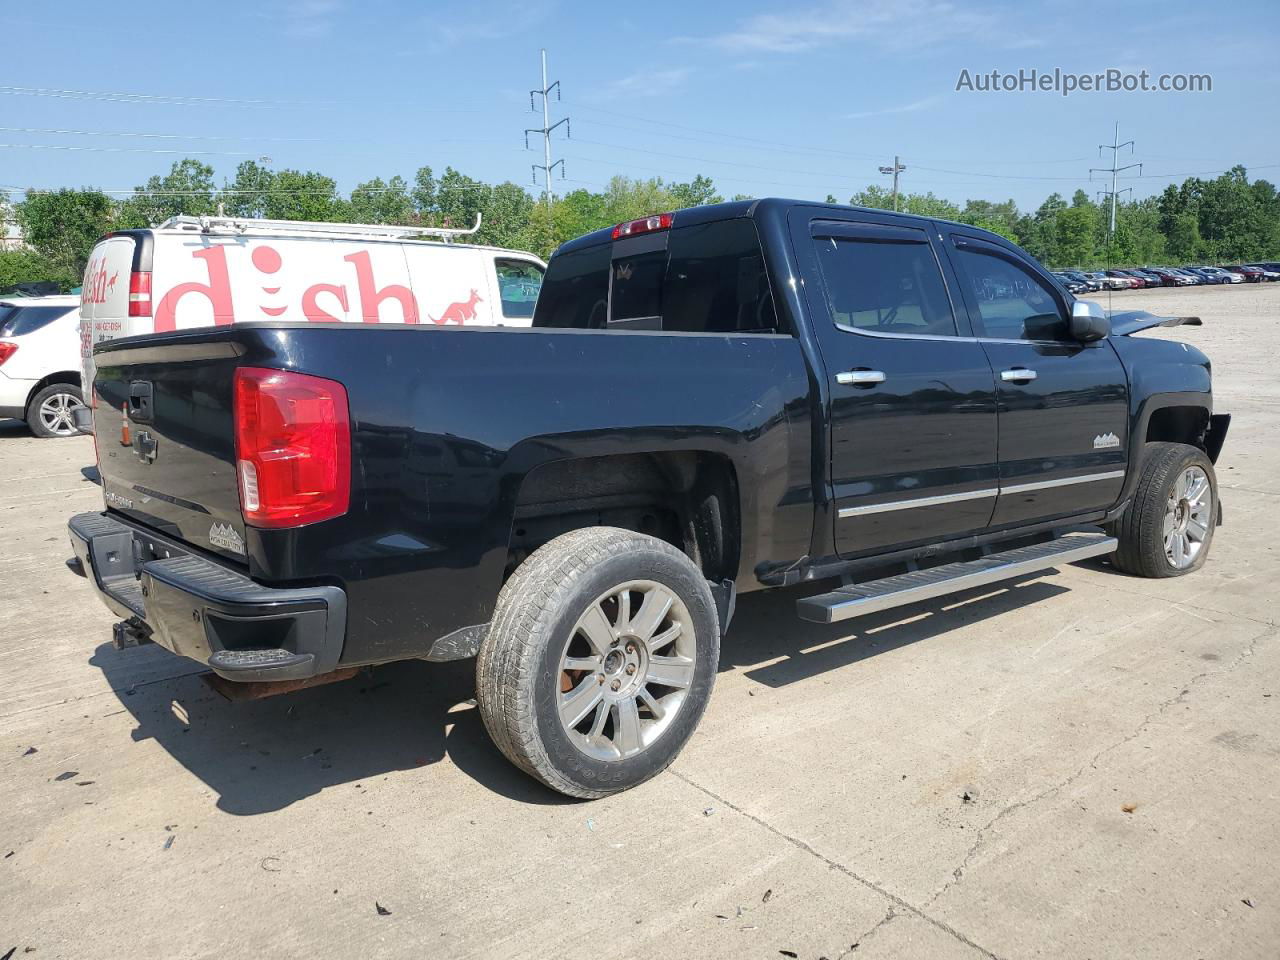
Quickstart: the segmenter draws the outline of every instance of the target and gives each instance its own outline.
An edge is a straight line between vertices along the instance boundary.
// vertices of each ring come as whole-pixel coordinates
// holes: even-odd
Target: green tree
[[[350,215],[346,202],[338,195],[335,181],[331,178],[316,172],[285,169],[275,173],[270,182],[270,192],[265,195],[263,202],[264,215],[270,219],[332,222],[345,220]]]
[[[677,209],[722,202],[724,198],[716,191],[712,178],[696,175],[692,182],[684,183],[674,183],[667,188],[672,200],[672,208]]]
[[[59,275],[74,282],[83,275],[90,252],[97,239],[112,229],[115,211],[111,199],[94,189],[64,190],[29,192],[25,200],[16,206],[16,213],[27,243],[46,259]]]
[[[354,222],[374,224],[411,224],[416,221],[417,215],[406,181],[398,175],[392,177],[385,183],[378,177],[359,185],[352,191],[349,203],[351,217]]]
[[[82,275],[78,275],[68,269],[58,267],[35,250],[0,250],[0,293],[11,291],[19,284],[46,282],[56,283],[64,290],[72,288],[80,283]]]
[[[171,217],[182,215],[197,216],[214,214],[215,208],[214,168],[197,160],[187,158],[174,163],[166,176],[151,176],[144,186],[135,187],[134,195],[122,202],[117,221],[119,225],[129,227],[147,227],[156,225]]]
[[[1090,265],[1094,258],[1097,211],[1086,199],[1085,205],[1077,205],[1058,211],[1055,220],[1054,252],[1055,256],[1054,265],[1061,267],[1081,267]]]
[[[226,214],[238,217],[262,217],[266,215],[267,201],[275,183],[275,174],[268,168],[250,160],[238,164],[234,180],[227,184],[225,192],[219,195],[219,200],[223,203]]]

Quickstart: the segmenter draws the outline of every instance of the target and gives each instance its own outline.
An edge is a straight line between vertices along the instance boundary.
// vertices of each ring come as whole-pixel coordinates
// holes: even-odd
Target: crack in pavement
[[[850,947],[842,951],[835,960],[841,960],[850,953],[865,945],[879,930],[893,920],[898,915],[896,906],[891,904],[884,917],[864,933],[856,938]]]
[[[1042,801],[1068,787],[1088,770],[1093,769],[1102,758],[1141,736],[1149,725],[1158,719],[1171,707],[1183,702],[1197,684],[1207,678],[1220,676],[1230,672],[1254,654],[1258,643],[1277,634],[1280,630],[1273,627],[1253,637],[1240,653],[1220,669],[1203,671],[1184,683],[1177,695],[1159,703],[1134,730],[1115,742],[1101,749],[1064,780],[1045,789],[1031,797],[1005,806],[987,823],[979,829],[977,837],[958,866],[952,872],[953,879],[947,882],[926,900],[925,907],[931,906],[945,893],[960,882],[972,859],[986,843],[990,832],[998,822],[1017,811]]]
[[[905,912],[914,915],[991,960],[1002,960],[997,955],[948,924],[927,914],[921,909],[876,883],[860,875],[847,866],[823,854],[806,841],[789,834],[760,817],[753,814],[693,780],[670,766],[667,771],[678,779],[790,844],[824,863],[830,868],[841,873],[899,907]],[[891,908],[889,914],[877,924],[875,929],[888,922],[895,913]]]

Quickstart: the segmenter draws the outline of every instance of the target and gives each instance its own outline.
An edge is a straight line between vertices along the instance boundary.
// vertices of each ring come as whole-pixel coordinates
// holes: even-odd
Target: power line
[[[116,91],[92,91],[56,88],[44,88],[9,85],[0,85],[0,94],[68,99],[173,105],[189,105],[227,104],[258,107],[267,106],[292,106],[325,104],[333,101],[288,101],[280,100],[145,94]]]
[[[553,163],[551,159],[551,135],[554,130],[563,124],[566,130],[566,138],[570,133],[569,120],[567,116],[553,124],[550,121],[549,104],[551,91],[555,89],[557,101],[561,100],[561,86],[558,80],[548,85],[546,49],[541,49],[541,62],[542,88],[530,91],[530,102],[531,110],[536,110],[534,98],[540,95],[542,102],[543,128],[530,128],[525,130],[525,145],[528,150],[528,134],[537,133],[542,135],[544,142],[544,165],[532,164],[535,186],[537,182],[537,172],[540,168],[544,174],[544,200],[549,209],[551,202],[551,182],[552,172],[556,166],[560,166],[563,179],[565,172],[563,158]]]
[[[0,125],[0,132],[33,134],[120,138],[133,138],[184,141],[229,141],[326,143],[335,141],[323,138],[225,136],[153,133],[125,131],[95,131],[59,128],[10,127]]]

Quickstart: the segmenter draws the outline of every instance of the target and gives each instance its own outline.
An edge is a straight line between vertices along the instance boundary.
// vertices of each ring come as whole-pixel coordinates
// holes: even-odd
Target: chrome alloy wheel
[[[1206,473],[1201,467],[1193,465],[1181,472],[1175,480],[1169,495],[1163,525],[1164,546],[1166,559],[1176,569],[1186,569],[1192,565],[1203,548],[1213,522],[1213,497],[1211,485]]]
[[[84,404],[71,393],[56,393],[46,398],[40,405],[38,415],[43,426],[52,434],[59,436],[71,436],[77,432],[73,419],[73,411]]]
[[[634,580],[615,587],[598,597],[578,619],[561,653],[557,705],[560,724],[577,750],[596,760],[613,761],[634,757],[653,744],[667,729],[684,704],[694,679],[696,638],[690,614],[678,596],[667,587],[649,580]]]

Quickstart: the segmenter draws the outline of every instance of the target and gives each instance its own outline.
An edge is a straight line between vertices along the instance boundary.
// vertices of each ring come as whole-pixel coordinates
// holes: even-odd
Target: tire
[[[26,418],[29,428],[36,437],[45,438],[75,436],[78,432],[70,415],[74,407],[83,406],[83,396],[79,387],[69,383],[53,383],[39,390],[31,399],[28,405]]]
[[[1216,527],[1218,505],[1216,479],[1212,463],[1202,450],[1186,444],[1159,442],[1148,444],[1131,504],[1122,517],[1112,525],[1111,532],[1119,539],[1119,546],[1112,558],[1116,566],[1127,573],[1148,578],[1163,578],[1185,575],[1201,568],[1207,557]],[[1198,506],[1188,494],[1199,490],[1201,481],[1205,484]],[[1198,481],[1193,488],[1188,486],[1189,477]]]
[[[683,553],[664,541],[623,529],[596,526],[566,533],[539,548],[516,569],[503,588],[477,661],[477,698],[484,724],[495,744],[509,760],[556,792],[590,800],[629,789],[655,776],[672,762],[700,720],[713,688],[719,657],[719,624],[714,602],[703,574]]]

